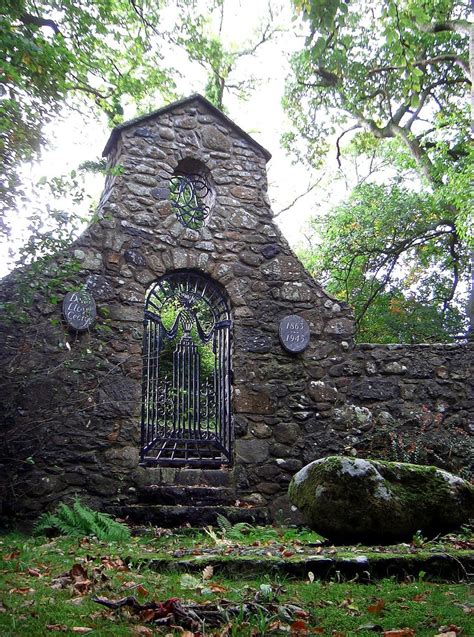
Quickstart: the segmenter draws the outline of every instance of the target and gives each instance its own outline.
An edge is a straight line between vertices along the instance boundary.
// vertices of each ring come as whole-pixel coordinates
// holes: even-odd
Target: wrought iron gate
[[[229,306],[224,291],[207,277],[191,271],[177,271],[161,278],[148,289],[145,305],[143,352],[141,462],[148,465],[189,465],[214,466],[230,462],[232,450],[230,389],[231,373],[231,322]]]

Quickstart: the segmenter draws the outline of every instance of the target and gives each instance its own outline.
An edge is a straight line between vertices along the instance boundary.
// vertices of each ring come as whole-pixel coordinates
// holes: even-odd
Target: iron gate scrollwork
[[[142,419],[141,460],[142,464],[216,466],[231,462],[232,448],[231,415],[231,329],[230,308],[224,291],[208,277],[192,271],[178,271],[164,276],[151,286],[146,295],[143,344]]]

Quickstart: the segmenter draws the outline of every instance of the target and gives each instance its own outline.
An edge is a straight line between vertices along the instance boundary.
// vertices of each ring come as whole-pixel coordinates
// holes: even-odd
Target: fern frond
[[[109,541],[124,542],[130,539],[130,531],[125,525],[118,522],[112,518],[107,514],[95,511],[83,504],[76,498],[72,507],[69,506],[64,503],[60,503],[54,513],[45,513],[40,516],[34,527],[34,533],[41,534],[48,530],[57,530],[63,535],[74,537],[94,536],[101,541]]]
[[[232,529],[232,523],[224,516],[220,514],[217,514],[216,520],[219,527],[224,533],[226,533]]]
[[[43,534],[47,531],[55,528],[57,524],[58,520],[56,516],[50,512],[45,512],[38,518],[33,527],[33,532],[35,535],[39,535]]]

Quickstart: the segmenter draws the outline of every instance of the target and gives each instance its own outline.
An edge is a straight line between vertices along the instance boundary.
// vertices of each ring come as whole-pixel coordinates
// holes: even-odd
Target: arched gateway
[[[191,270],[171,272],[153,283],[146,294],[145,305],[143,356],[141,460],[143,464],[216,466],[231,462],[231,402],[230,391],[231,369],[231,318],[227,296],[222,288],[208,277]]]

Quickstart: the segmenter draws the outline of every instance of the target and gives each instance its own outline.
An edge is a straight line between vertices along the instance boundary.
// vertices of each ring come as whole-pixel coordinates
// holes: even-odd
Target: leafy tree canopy
[[[394,180],[386,184],[362,183],[355,188],[348,199],[315,224],[323,244],[301,255],[314,276],[323,282],[332,294],[353,303],[358,329],[358,340],[366,342],[422,342],[450,340],[464,330],[464,316],[458,303],[453,302],[460,278],[467,272],[467,251],[460,251],[456,241],[456,232],[453,219],[442,215],[435,196],[423,192],[416,193]]]
[[[294,0],[295,7],[307,20],[311,29],[304,48],[293,59],[294,76],[287,89],[286,106],[297,131],[285,139],[309,163],[317,166],[328,151],[328,138],[335,136],[338,163],[347,151],[366,157],[375,153],[387,157],[397,180],[386,178],[383,188],[370,182],[359,186],[344,204],[334,209],[322,227],[321,255],[314,258],[318,270],[333,290],[343,294],[355,307],[361,333],[369,335],[377,322],[381,325],[377,340],[400,340],[400,327],[388,328],[395,315],[404,323],[405,340],[449,340],[461,327],[459,305],[462,301],[459,282],[468,278],[468,245],[474,245],[474,230],[469,198],[469,183],[472,178],[472,155],[469,149],[469,112],[467,96],[470,88],[468,3],[445,0],[384,0],[375,4],[366,0],[317,2],[310,0]]]
[[[161,3],[150,0],[28,0],[3,0],[0,9],[0,46],[2,53],[0,64],[0,156],[2,164],[2,174],[0,184],[0,219],[8,208],[14,207],[17,196],[22,194],[18,169],[20,162],[36,158],[44,142],[44,126],[61,112],[65,104],[78,108],[87,105],[96,111],[105,113],[114,125],[121,120],[124,99],[140,104],[146,97],[158,90],[168,98],[174,97],[174,85],[170,74],[162,65],[157,36]]]

